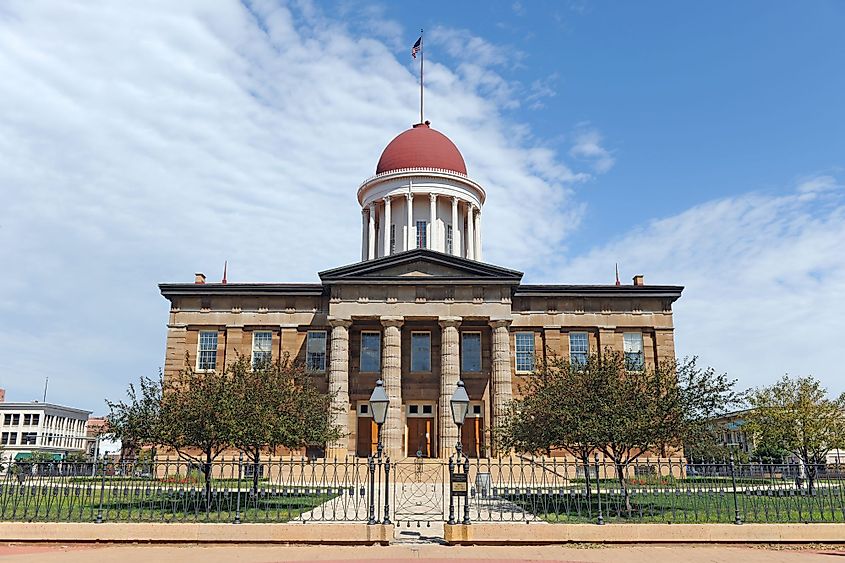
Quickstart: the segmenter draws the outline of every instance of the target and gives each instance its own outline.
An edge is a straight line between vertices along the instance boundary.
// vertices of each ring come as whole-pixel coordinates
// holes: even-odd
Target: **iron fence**
[[[371,501],[380,522],[382,515],[400,526],[425,525],[446,521],[450,500],[450,476],[448,460],[414,459],[368,464],[368,459],[274,459],[255,464],[239,458],[228,458],[206,465],[174,460],[130,463],[14,463],[0,477],[0,521],[177,522],[369,522]],[[571,458],[513,457],[468,460],[467,496],[456,500],[456,518],[459,522],[468,507],[470,522],[589,523],[643,522],[700,523],[787,522],[845,522],[845,474],[839,464],[806,467],[795,463],[735,463],[729,460],[699,462],[680,459],[642,459],[621,468],[593,457],[585,463]],[[384,480],[387,462],[390,469],[390,482]]]

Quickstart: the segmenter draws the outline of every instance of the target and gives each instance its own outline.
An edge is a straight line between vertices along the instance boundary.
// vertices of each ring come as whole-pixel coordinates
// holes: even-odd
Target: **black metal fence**
[[[450,474],[447,460],[410,459],[390,462],[390,482],[385,482],[384,464],[374,463],[372,471],[366,459],[276,459],[255,465],[245,460],[228,458],[206,466],[185,461],[12,464],[0,477],[0,521],[175,522],[369,522],[371,500],[380,522],[385,514],[400,527],[446,521],[450,504]],[[796,463],[734,463],[728,460],[696,462],[679,459],[641,459],[623,468],[592,459],[588,463],[564,458],[513,457],[470,460],[466,480],[467,495],[457,502],[457,520],[462,520],[464,506],[468,507],[470,522],[613,523],[617,522],[728,523],[763,522],[845,522],[845,473],[839,464],[805,467]]]

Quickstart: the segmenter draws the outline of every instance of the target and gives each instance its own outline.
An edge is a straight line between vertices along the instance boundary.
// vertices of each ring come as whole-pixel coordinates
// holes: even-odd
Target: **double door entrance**
[[[438,429],[435,421],[436,403],[411,403],[405,405],[404,453],[409,458],[433,458],[438,456]],[[473,404],[462,428],[461,442],[464,454],[471,458],[487,457],[484,428],[480,403],[477,407]],[[359,404],[356,431],[356,454],[360,457],[366,457],[377,452],[377,426],[369,414],[365,404]]]

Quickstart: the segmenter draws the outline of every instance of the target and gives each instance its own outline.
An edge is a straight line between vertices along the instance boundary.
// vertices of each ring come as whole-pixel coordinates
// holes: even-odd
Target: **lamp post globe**
[[[464,381],[458,380],[456,389],[451,398],[450,403],[453,420],[456,425],[460,426],[463,424],[468,413],[469,405],[470,401],[464,385]]]
[[[389,403],[389,399],[384,388],[383,380],[378,379],[369,400],[370,411],[376,424],[381,425],[385,423]]]

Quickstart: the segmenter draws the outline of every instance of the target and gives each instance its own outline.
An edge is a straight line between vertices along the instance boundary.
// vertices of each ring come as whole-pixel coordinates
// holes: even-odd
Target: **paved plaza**
[[[126,545],[46,546],[21,545],[0,545],[0,561],[12,563],[91,562],[148,563],[152,561],[178,561],[182,563],[255,562],[312,561],[337,562],[360,561],[399,562],[422,560],[432,563],[458,561],[514,562],[529,561],[657,563],[702,563],[741,562],[745,563],[780,562],[829,562],[845,556],[845,552],[838,547],[774,548],[743,546],[732,547],[716,546],[625,546],[608,547],[592,545],[574,546],[485,547],[451,547],[435,545],[401,545],[361,547],[317,546],[207,546],[185,545],[174,546]]]

